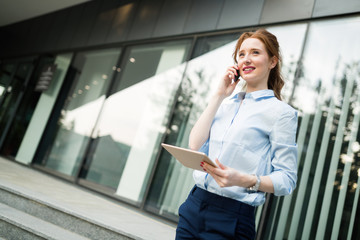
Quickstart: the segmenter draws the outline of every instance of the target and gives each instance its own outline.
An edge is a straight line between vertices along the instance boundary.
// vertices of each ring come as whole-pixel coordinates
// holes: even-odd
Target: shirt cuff
[[[274,195],[277,196],[283,196],[291,194],[294,189],[295,189],[296,185],[296,179],[293,179],[293,177],[289,176],[284,172],[280,171],[276,171],[272,173],[269,176],[272,181],[274,189]],[[292,174],[293,175],[296,177],[296,173]]]

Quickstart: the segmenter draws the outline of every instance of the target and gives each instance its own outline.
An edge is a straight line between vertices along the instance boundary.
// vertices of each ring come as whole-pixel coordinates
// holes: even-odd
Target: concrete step
[[[50,224],[55,227],[63,229],[88,239],[140,239],[127,233],[122,232],[117,229],[112,229],[108,226],[106,226],[91,219],[87,219],[66,209],[62,208],[51,203],[38,199],[2,185],[0,183],[0,201],[2,208],[0,208],[0,216],[2,215],[0,222],[0,228],[9,229],[15,228],[14,232],[18,231],[29,235],[29,238],[20,238],[23,239],[42,239],[42,235],[36,235],[28,229],[36,226],[35,225]],[[21,213],[26,215],[26,221],[22,222],[20,217]],[[51,234],[52,238],[45,237],[45,239],[56,239],[57,234]],[[38,223],[30,226],[31,219]],[[4,216],[2,209],[6,212],[8,216]],[[38,238],[31,238],[32,235],[40,237]],[[70,238],[58,238],[61,239],[72,239]],[[23,224],[26,227],[19,227]],[[14,212],[13,216],[10,212]]]
[[[35,240],[39,239],[58,240],[84,240],[89,239],[79,235],[66,230],[55,225],[42,220],[37,218],[18,210],[1,203],[0,204],[0,237],[4,237],[4,238],[9,240],[14,239],[20,239]]]

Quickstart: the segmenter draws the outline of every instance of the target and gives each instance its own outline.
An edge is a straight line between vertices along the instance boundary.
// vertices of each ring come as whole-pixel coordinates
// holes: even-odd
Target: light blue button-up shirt
[[[214,160],[218,158],[220,162],[227,166],[244,173],[270,177],[274,187],[274,195],[279,196],[290,194],[296,188],[297,174],[297,147],[296,143],[297,117],[297,111],[285,103],[276,98],[272,90],[262,90],[249,93],[241,92],[223,101],[216,114],[211,127],[209,138],[205,144],[201,147],[200,151],[206,153],[210,158]],[[235,199],[253,206],[257,206],[263,204],[265,200],[265,193],[261,192],[250,192],[245,188],[234,186],[221,188],[210,175],[199,171],[194,171],[193,177],[197,186],[219,195]]]

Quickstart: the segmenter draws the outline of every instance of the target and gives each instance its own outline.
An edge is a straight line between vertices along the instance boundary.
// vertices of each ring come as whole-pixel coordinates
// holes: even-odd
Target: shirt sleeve
[[[198,151],[204,153],[208,156],[209,154],[209,137],[206,142],[202,145]]]
[[[271,151],[272,161],[271,159],[272,171],[269,177],[271,178],[274,188],[274,196],[281,196],[291,194],[294,189],[295,189],[297,180],[297,147],[296,143],[297,117],[297,112],[292,109],[292,111],[288,111],[283,114],[276,122],[269,136],[271,145]]]
[[[203,172],[196,170],[194,170],[193,173],[193,178],[195,182],[196,185],[201,188],[206,189],[205,184],[206,176],[207,174]],[[209,152],[209,137],[208,139],[201,147],[198,151],[201,152],[205,153],[207,156]]]

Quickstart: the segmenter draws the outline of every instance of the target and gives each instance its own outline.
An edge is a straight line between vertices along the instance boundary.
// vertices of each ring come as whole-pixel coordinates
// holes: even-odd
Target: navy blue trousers
[[[220,196],[199,188],[196,185],[191,191],[186,201],[179,207],[179,222],[176,231],[176,239],[200,239],[213,240],[230,239],[255,239],[255,208],[249,205],[230,198]]]

